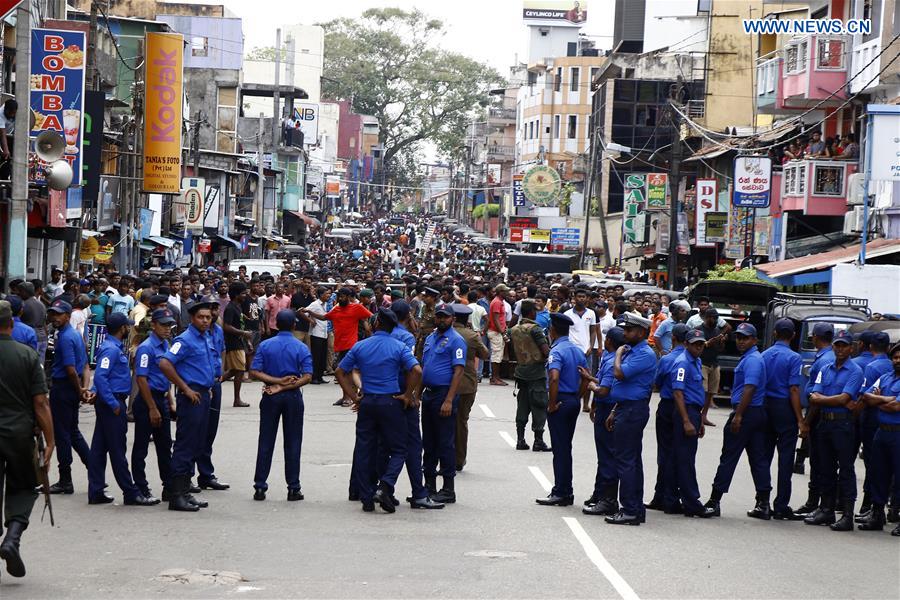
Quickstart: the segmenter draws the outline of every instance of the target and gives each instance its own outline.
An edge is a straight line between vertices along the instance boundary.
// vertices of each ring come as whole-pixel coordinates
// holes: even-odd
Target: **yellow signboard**
[[[181,171],[182,107],[183,89],[183,35],[173,33],[155,33],[147,32],[145,40],[145,54],[146,58],[145,77],[144,154],[143,187],[144,192],[175,194],[180,193]]]
[[[531,230],[526,230],[528,239],[522,241],[533,243],[549,244],[551,240],[551,231],[546,229],[529,229]]]

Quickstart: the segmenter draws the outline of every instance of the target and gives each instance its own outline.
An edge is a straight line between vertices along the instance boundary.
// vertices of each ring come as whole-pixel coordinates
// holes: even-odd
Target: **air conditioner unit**
[[[844,215],[844,222],[843,233],[846,235],[851,235],[862,232],[863,228],[863,206],[855,206]]]
[[[862,205],[864,198],[864,189],[865,173],[859,172],[850,175],[848,179],[847,198],[847,205]]]

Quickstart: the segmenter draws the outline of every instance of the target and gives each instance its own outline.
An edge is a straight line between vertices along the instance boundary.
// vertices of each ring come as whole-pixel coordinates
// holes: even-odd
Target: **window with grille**
[[[845,45],[843,40],[837,39],[817,39],[817,67],[820,69],[832,69],[839,70],[844,68],[844,51]]]
[[[843,166],[814,165],[814,195],[819,196],[828,196],[839,197],[843,195],[843,186],[844,170]]]
[[[580,68],[576,67],[572,67],[570,73],[571,80],[570,83],[570,91],[575,92],[579,91],[580,75]]]
[[[803,72],[806,68],[808,44],[806,40],[800,42],[788,45],[785,49],[785,59],[786,73],[793,74]]]
[[[568,117],[567,138],[572,139],[576,139],[577,125],[577,115],[569,115]]]

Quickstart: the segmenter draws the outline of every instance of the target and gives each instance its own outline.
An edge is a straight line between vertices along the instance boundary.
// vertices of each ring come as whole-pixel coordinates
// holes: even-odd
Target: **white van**
[[[269,274],[277,277],[285,273],[284,262],[278,259],[234,259],[229,262],[228,268],[230,271],[237,272],[241,266],[245,267],[248,275],[257,272],[260,274]]]

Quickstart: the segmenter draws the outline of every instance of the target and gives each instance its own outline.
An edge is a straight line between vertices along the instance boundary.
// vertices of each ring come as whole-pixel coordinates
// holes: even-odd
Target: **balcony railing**
[[[705,117],[705,100],[688,100],[686,108],[688,116],[693,119],[701,119]]]
[[[879,84],[880,60],[873,60],[881,51],[881,39],[876,39],[866,43],[854,45],[851,52],[850,91],[853,95],[869,88]]]
[[[486,146],[486,152],[488,160],[495,160],[506,161],[513,160],[515,153],[515,148],[512,146],[491,144]]]
[[[517,116],[516,109],[511,108],[491,107],[489,110],[489,118],[492,120],[515,121]]]

